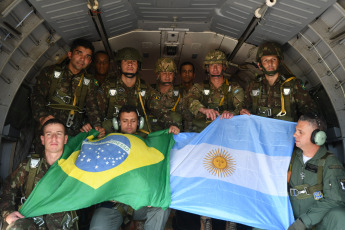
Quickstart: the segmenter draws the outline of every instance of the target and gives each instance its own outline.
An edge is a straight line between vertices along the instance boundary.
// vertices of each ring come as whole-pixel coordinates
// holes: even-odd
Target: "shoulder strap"
[[[174,87],[173,90],[173,97],[177,97],[177,98],[176,102],[174,106],[171,110],[173,112],[175,112],[177,106],[180,100],[181,96],[180,88],[178,87]],[[177,94],[174,93],[177,92]]]
[[[137,92],[140,103],[144,114],[148,129],[149,132],[151,132],[151,127],[149,122],[148,117],[146,113],[145,107],[142,99],[141,90],[141,82],[139,77],[138,80],[138,85]],[[146,90],[146,85],[144,85],[144,86]],[[145,94],[147,93],[146,91]]]
[[[42,161],[38,154],[32,154],[32,155],[29,161],[28,160],[29,172],[26,184],[25,195],[26,199],[29,196],[33,189],[36,175],[37,175],[37,171],[40,169]]]
[[[81,110],[84,108],[85,101],[87,96],[87,91],[89,87],[90,89],[91,80],[88,78],[84,77],[83,82],[80,87],[80,92],[77,96],[79,101],[78,106]]]
[[[108,84],[110,84],[109,91],[105,93],[107,93],[109,98],[108,105],[108,109],[106,118],[109,119],[111,119],[113,116],[115,108],[114,106],[116,98],[117,92],[118,94],[117,85],[117,81],[115,82],[113,81]]]
[[[307,190],[309,194],[312,194],[317,191],[323,191],[323,170],[325,162],[328,156],[333,155],[329,152],[327,152],[319,161],[318,165],[317,178],[317,184],[313,186],[308,187]]]
[[[55,91],[57,87],[59,82],[61,81],[61,77],[63,76],[63,71],[61,67],[57,66],[54,69],[53,75],[51,77],[51,85],[49,91],[49,98],[51,98],[54,94]]]
[[[228,81],[228,79],[225,79],[225,84],[223,86],[223,96],[221,100],[220,101],[218,106],[220,107],[224,104],[223,103],[225,99],[226,103],[228,103],[228,94],[231,90],[231,86]]]
[[[256,96],[251,96],[252,100],[252,111],[255,115],[257,112],[259,101],[261,98],[263,92],[263,88],[261,83],[260,85],[260,81],[262,81],[262,78],[259,78],[258,80],[254,82],[252,90],[253,89],[257,89],[259,90],[258,94],[260,95]],[[251,94],[253,93],[252,91]]]
[[[296,153],[297,149],[294,149],[292,154],[290,162],[288,171],[287,176],[287,182],[289,183],[291,176],[292,167],[294,160],[296,156]]]
[[[291,77],[286,80],[282,83],[280,87],[281,95],[281,111],[275,116],[284,116],[288,113],[287,112],[285,108],[285,104],[284,106],[285,101],[284,97],[283,88],[284,84],[285,84],[291,81],[292,80],[296,79],[296,77],[292,76],[294,77]],[[289,113],[291,113],[290,104],[290,100],[287,100],[288,107],[287,105],[287,107],[289,111]]]

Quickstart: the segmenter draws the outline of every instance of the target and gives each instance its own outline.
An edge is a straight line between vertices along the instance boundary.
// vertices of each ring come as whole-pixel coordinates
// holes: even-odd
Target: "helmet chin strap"
[[[161,85],[166,85],[164,86],[172,85],[174,83],[172,82],[161,82]]]
[[[218,78],[222,76],[223,76],[223,70],[220,71],[222,72],[218,75],[213,75],[209,73],[211,72],[208,72],[208,76],[210,77],[214,77]]]
[[[275,74],[279,72],[280,65],[280,61],[279,64],[276,70],[272,71],[267,71],[263,66],[260,61],[261,69],[262,67],[262,72],[266,75],[270,76],[274,76]]]
[[[278,71],[279,70],[271,71],[266,71],[264,67],[263,69],[263,73],[266,75],[270,76],[274,76]]]
[[[126,73],[121,71],[121,75],[122,73],[125,77],[129,78],[131,78],[135,77],[137,73]]]

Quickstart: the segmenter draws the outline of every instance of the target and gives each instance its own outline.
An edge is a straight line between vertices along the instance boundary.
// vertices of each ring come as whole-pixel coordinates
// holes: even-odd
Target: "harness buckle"
[[[71,97],[69,96],[62,96],[58,94],[60,93],[56,92],[56,97],[60,98],[65,104],[70,104],[71,102]]]
[[[44,225],[45,222],[42,217],[33,217],[33,219],[36,225],[40,226],[39,227],[43,225]]]
[[[73,114],[69,113],[69,115],[67,119],[66,126],[66,127],[70,128],[72,126],[74,117],[74,112]]]
[[[310,195],[307,190],[307,186],[306,188],[305,186],[303,190],[300,190],[292,188],[290,190],[290,194],[291,196],[295,196],[298,197],[298,196],[303,194],[308,195]]]
[[[271,108],[267,108],[263,109],[260,107],[259,106],[258,111],[259,113],[264,114],[268,117],[272,117],[272,109]]]
[[[285,112],[280,111],[276,116],[285,116],[287,114],[285,110]]]
[[[22,203],[23,205],[26,200],[26,197],[24,196],[20,198],[21,205]]]

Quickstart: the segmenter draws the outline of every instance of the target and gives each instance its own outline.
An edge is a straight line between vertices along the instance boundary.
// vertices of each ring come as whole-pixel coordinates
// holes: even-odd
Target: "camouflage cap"
[[[275,55],[281,60],[285,59],[284,58],[282,51],[279,44],[278,44],[274,42],[268,42],[259,46],[256,57],[257,62],[260,62],[262,57],[265,56],[271,55]]]
[[[119,50],[116,56],[116,61],[127,60],[136,60],[141,63],[143,58],[142,57],[138,50],[134,48],[129,47],[125,47],[125,48]]]
[[[160,72],[172,72],[176,73],[177,72],[177,68],[175,63],[173,59],[171,58],[165,57],[163,58],[159,58],[156,63],[155,66],[155,74],[158,74]]]
[[[203,68],[206,69],[206,66],[210,64],[222,64],[228,66],[228,61],[227,61],[225,53],[219,50],[211,50],[213,51],[209,51],[205,57],[203,64]]]

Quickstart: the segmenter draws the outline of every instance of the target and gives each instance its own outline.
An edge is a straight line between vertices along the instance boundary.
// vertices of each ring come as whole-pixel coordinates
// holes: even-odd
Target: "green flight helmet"
[[[126,47],[119,50],[116,56],[116,60],[117,62],[121,62],[123,60],[134,60],[138,61],[138,69],[141,69],[141,64],[143,60],[143,59],[140,53],[137,49],[130,47]]]
[[[171,58],[166,57],[162,58],[159,58],[156,63],[155,66],[155,72],[156,76],[159,72],[174,72],[176,75],[177,71],[177,68],[175,63],[173,59]]]
[[[209,51],[205,57],[203,64],[203,68],[206,69],[208,65],[213,64],[222,64],[228,67],[228,62],[225,53],[219,50],[211,50],[213,51]]]
[[[273,55],[277,56],[281,61],[284,59],[284,56],[281,49],[280,45],[274,42],[268,42],[259,46],[256,57],[257,62],[261,62],[261,58],[264,56]]]

